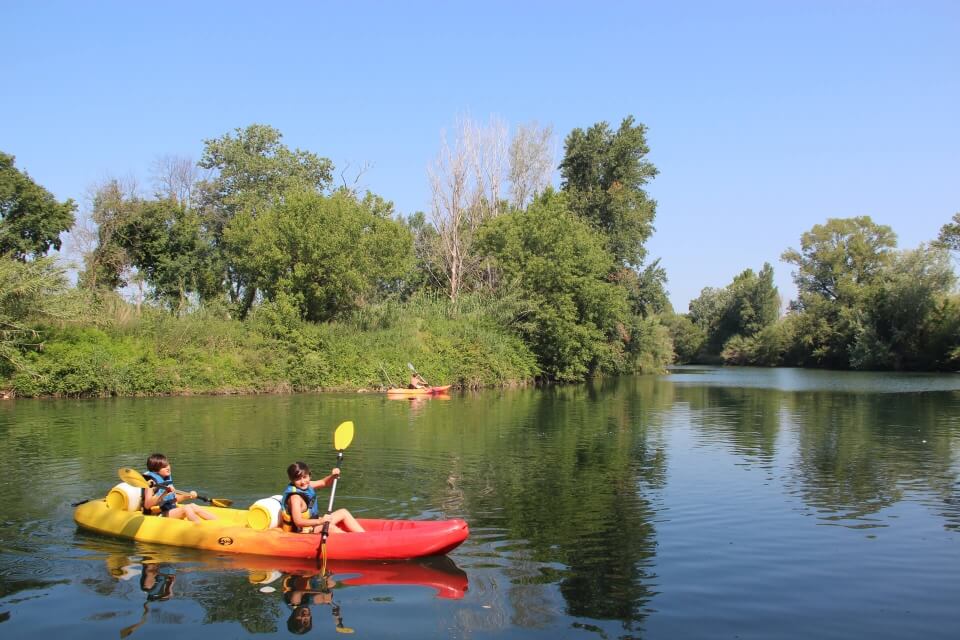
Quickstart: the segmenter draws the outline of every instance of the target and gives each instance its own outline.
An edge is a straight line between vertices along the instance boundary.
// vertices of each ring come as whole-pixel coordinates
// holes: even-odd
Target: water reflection
[[[220,622],[238,623],[250,633],[272,632],[282,627],[295,634],[304,634],[314,626],[316,606],[329,607],[333,627],[339,632],[353,632],[344,623],[343,608],[335,596],[340,590],[363,586],[415,586],[429,589],[437,599],[462,599],[468,590],[467,574],[446,556],[401,562],[329,561],[325,574],[311,562],[252,556],[215,556],[181,549],[144,545],[134,554],[118,551],[115,543],[90,536],[83,544],[90,551],[104,553],[102,574],[84,577],[83,585],[101,595],[130,594],[130,584],[136,584],[142,599],[142,613],[130,624],[119,629],[121,638],[126,638],[151,621],[164,623],[178,620],[178,613],[165,613],[164,605],[173,600],[190,600],[202,606],[205,611],[205,623]]]
[[[444,402],[394,402],[373,394],[240,398],[151,399],[80,403],[19,403],[15,420],[0,407],[0,466],[6,519],[0,530],[0,609],[14,612],[5,628],[24,633],[47,593],[60,598],[79,583],[61,561],[83,537],[72,527],[68,502],[106,493],[117,467],[140,463],[144,434],[162,434],[182,473],[242,505],[276,492],[292,457],[322,465],[334,462],[329,438],[335,425],[349,417],[357,426],[336,500],[363,517],[430,519],[461,516],[471,524],[471,537],[452,557],[469,573],[441,570],[439,576],[380,566],[335,567],[331,584],[320,580],[313,567],[271,566],[220,558],[160,555],[154,550],[119,542],[118,574],[81,570],[83,589],[103,594],[102,611],[82,619],[91,634],[110,623],[109,636],[125,625],[177,622],[195,635],[206,624],[217,634],[287,633],[289,616],[306,601],[315,633],[329,631],[335,601],[346,626],[405,637],[507,635],[518,637],[567,636],[572,628],[610,638],[742,635],[812,637],[893,637],[905,609],[937,631],[955,628],[957,538],[960,533],[960,391],[960,376],[914,377],[710,368],[699,373],[602,380],[583,386],[462,393]],[[144,562],[176,569],[169,600],[149,600],[140,583]],[[409,625],[394,629],[384,606],[404,584],[421,584],[420,602],[400,597]],[[32,490],[31,468],[56,467],[63,493]],[[377,587],[375,599],[350,590],[364,582]],[[731,622],[716,630],[703,620]]]

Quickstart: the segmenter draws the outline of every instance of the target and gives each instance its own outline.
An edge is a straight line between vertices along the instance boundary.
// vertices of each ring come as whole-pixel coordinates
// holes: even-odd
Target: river
[[[905,638],[955,638],[960,619],[960,375],[880,374],[779,369],[684,367],[664,376],[625,377],[579,386],[455,393],[449,399],[393,400],[374,394],[1,401],[0,406],[0,635],[14,637],[287,637],[305,627],[292,614],[308,608],[308,635],[332,637],[339,630],[370,638]],[[148,454],[161,450],[172,459],[177,487],[232,499],[240,508],[283,489],[287,464],[303,459],[321,476],[334,465],[333,430],[346,419],[355,422],[355,437],[345,453],[335,503],[362,517],[468,520],[472,536],[447,557],[395,564],[340,563],[327,578],[278,562],[136,543],[85,533],[73,524],[71,502],[101,497],[116,483],[118,467],[142,468]]]

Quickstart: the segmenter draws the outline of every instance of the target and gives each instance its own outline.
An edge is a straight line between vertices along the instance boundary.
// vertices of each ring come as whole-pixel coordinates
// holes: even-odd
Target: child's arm
[[[329,486],[332,482],[332,480],[339,477],[340,473],[339,468],[334,468],[331,472],[331,474],[322,479],[318,480],[314,480],[310,482],[311,487],[315,488],[323,488]]]
[[[164,491],[156,492],[155,487],[151,485],[144,489],[144,507],[149,509],[160,504],[165,493]],[[172,486],[168,488],[172,490]]]
[[[296,526],[299,528],[322,525],[324,521],[322,517],[315,519],[307,518],[302,515],[306,508],[306,504],[300,496],[296,495],[292,495],[289,500],[289,506],[291,513],[291,518]]]

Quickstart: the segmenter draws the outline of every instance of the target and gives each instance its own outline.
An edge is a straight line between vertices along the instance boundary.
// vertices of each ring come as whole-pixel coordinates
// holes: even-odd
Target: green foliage
[[[627,310],[625,290],[606,279],[613,265],[602,238],[581,219],[571,213],[565,195],[548,191],[525,211],[516,211],[493,220],[484,228],[480,241],[481,249],[494,257],[509,287],[518,290],[528,309],[515,323],[520,334],[538,357],[540,367],[550,379],[565,381],[580,380],[594,371],[610,370],[622,356],[622,342],[617,334],[617,327],[622,326]]]
[[[205,140],[203,154],[198,164],[202,168],[216,170],[216,177],[202,185],[207,206],[212,207],[214,219],[225,221],[238,212],[244,210],[256,213],[275,204],[286,191],[314,190],[319,191],[331,186],[333,165],[330,160],[299,149],[291,150],[281,143],[282,135],[277,129],[266,125],[253,124],[243,129],[238,128],[218,138]]]
[[[625,268],[618,270],[615,275],[616,281],[626,289],[632,313],[644,317],[662,314],[666,312],[672,313],[672,308],[665,285],[667,280],[666,272],[658,259],[639,272],[633,269]]]
[[[410,230],[413,238],[415,259],[415,266],[413,270],[408,276],[404,293],[408,294],[417,291],[441,292],[445,290],[446,274],[441,254],[439,234],[434,226],[428,222],[424,213],[418,211],[408,218],[406,223]]]
[[[735,277],[731,284],[722,290],[707,288],[703,289],[700,296],[690,303],[690,319],[706,336],[705,350],[709,354],[719,354],[732,337],[751,338],[776,322],[779,315],[780,301],[777,289],[773,282],[773,268],[765,263],[758,275],[748,268]],[[744,343],[736,342],[738,346]]]
[[[937,240],[934,245],[951,251],[960,253],[960,212],[954,214],[951,221],[941,227]]]
[[[774,273],[770,265],[766,262],[757,275],[750,268],[736,276],[730,286],[731,303],[721,324],[729,333],[747,336],[753,336],[775,322],[779,318],[780,304],[780,297],[777,289],[773,282]]]
[[[406,383],[406,363],[413,360],[428,380],[470,387],[525,383],[539,374],[536,358],[517,335],[504,326],[503,317],[512,301],[467,296],[456,306],[443,297],[415,296],[408,302],[389,301],[368,307],[338,322],[317,324],[301,320],[297,309],[278,300],[259,306],[246,321],[226,319],[217,309],[204,307],[178,318],[156,309],[144,308],[141,316],[125,312],[133,309],[105,296],[88,309],[88,320],[96,319],[96,324],[42,327],[46,348],[24,353],[25,370],[0,369],[0,388],[11,389],[19,396],[93,396],[198,393],[274,392],[388,387],[383,371],[397,384]]]
[[[153,297],[173,311],[182,312],[186,309],[190,295],[195,294],[206,300],[216,298],[220,293],[219,267],[211,240],[207,238],[197,213],[172,200],[142,201],[122,229],[122,246],[131,258],[132,263],[151,286]]]
[[[118,180],[112,179],[99,186],[94,192],[91,215],[92,220],[97,226],[97,244],[91,252],[84,256],[84,270],[79,274],[78,283],[82,288],[90,290],[107,290],[111,291],[128,284],[124,277],[131,264],[131,258],[125,247],[126,234],[125,230],[130,220],[136,217],[139,203],[133,194],[128,194]]]
[[[799,270],[792,275],[800,293],[799,305],[801,309],[815,298],[838,301],[844,303],[853,302],[861,291],[860,287],[870,284],[891,260],[892,251],[896,246],[896,236],[889,226],[876,224],[867,216],[842,219],[829,219],[825,225],[816,225],[801,237],[801,251],[789,249],[783,253],[782,260],[797,266]]]
[[[667,327],[672,342],[675,360],[679,364],[694,362],[706,342],[706,332],[699,326],[692,321],[688,315],[669,313],[664,313],[660,318],[662,323]]]
[[[946,319],[942,313],[948,295],[952,290],[956,280],[945,251],[923,247],[913,251],[898,253],[872,286],[865,293],[860,322],[851,353],[850,365],[857,369],[927,370],[945,367],[942,322]]]
[[[802,315],[797,324],[798,364],[836,368],[848,368],[851,361],[851,349],[862,330],[862,316],[872,287],[893,259],[897,238],[889,226],[875,224],[868,216],[844,219],[829,219],[825,225],[816,225],[801,237],[801,251],[791,249],[783,253],[782,259],[798,266],[794,278],[800,296],[793,306]]]
[[[641,265],[645,256],[644,242],[652,235],[656,204],[642,188],[657,175],[658,171],[645,157],[649,152],[646,140],[646,126],[635,123],[632,116],[627,116],[616,131],[612,131],[607,122],[601,122],[585,130],[575,129],[567,137],[565,143],[565,156],[560,165],[563,191],[568,195],[570,210],[592,225],[604,235],[608,249],[612,254],[617,265]]]
[[[724,345],[721,355],[723,363],[733,365],[768,366],[778,366],[783,363],[784,355],[789,351],[794,339],[794,321],[786,319],[767,325],[761,331],[749,336],[737,334],[730,338]]]
[[[616,373],[636,372],[645,373],[662,373],[674,361],[674,344],[672,340],[670,327],[662,323],[659,317],[652,317],[631,316],[630,329],[630,338],[626,345],[628,359],[625,366],[618,369],[610,369]]]
[[[14,167],[15,156],[0,152],[0,255],[10,255],[22,261],[44,255],[51,249],[61,249],[60,234],[73,226],[76,206],[71,198],[61,203],[45,188],[37,184],[25,173]]]
[[[378,293],[397,289],[397,282],[412,268],[412,241],[408,231],[403,225],[376,211],[372,197],[360,203],[350,192],[341,190],[328,197],[312,192],[289,192],[282,203],[254,217],[247,212],[239,214],[226,232],[227,242],[236,247],[235,260],[241,271],[251,274],[251,283],[262,291],[268,301],[278,300],[297,308],[302,318],[313,321],[326,321],[353,310],[367,301],[376,299]]]
[[[288,192],[322,192],[332,183],[332,162],[313,153],[299,150],[291,150],[281,143],[282,133],[266,125],[255,124],[214,139],[205,140],[205,149],[198,166],[216,171],[215,177],[199,184],[203,225],[212,235],[214,246],[223,253],[218,258],[224,266],[223,278],[229,289],[230,298],[236,304],[241,318],[248,313],[256,297],[256,282],[260,274],[250,270],[246,241],[253,221],[283,201]],[[228,229],[235,223],[239,228]]]
[[[28,366],[23,351],[42,347],[43,337],[33,323],[69,319],[79,314],[79,307],[75,297],[68,292],[64,270],[50,258],[40,257],[28,262],[20,262],[11,255],[0,256],[0,375]]]

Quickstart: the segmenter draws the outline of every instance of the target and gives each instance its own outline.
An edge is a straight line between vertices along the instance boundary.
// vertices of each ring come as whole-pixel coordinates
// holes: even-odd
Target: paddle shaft
[[[327,513],[328,515],[332,513],[336,489],[339,476],[334,478],[328,505]],[[322,531],[322,543],[325,543],[328,536],[330,523],[328,521],[324,523]],[[335,466],[336,470],[341,468],[343,456],[343,450],[339,450],[337,456],[337,462]]]
[[[198,494],[194,498],[216,506],[230,506],[233,501],[225,498],[211,498]],[[189,496],[192,494],[186,491],[176,490],[176,494]]]

